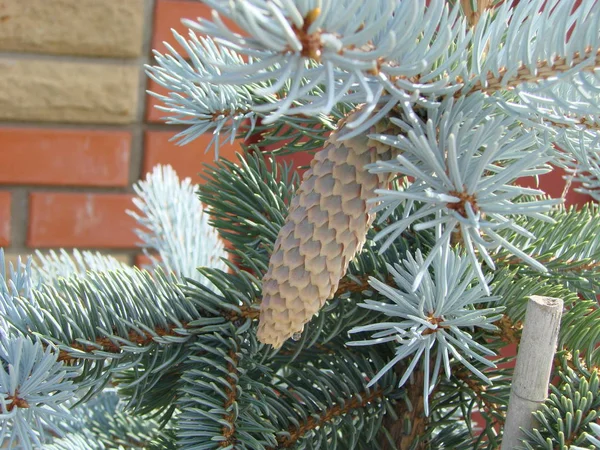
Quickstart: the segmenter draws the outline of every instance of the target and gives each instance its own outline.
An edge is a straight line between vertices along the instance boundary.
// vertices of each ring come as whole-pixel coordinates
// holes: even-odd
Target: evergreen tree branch
[[[424,410],[424,395],[422,387],[426,375],[423,370],[418,369],[413,372],[412,380],[406,385],[404,397],[396,401],[394,409],[394,415],[387,415],[384,419],[383,425],[389,434],[396,447],[392,447],[390,442],[385,443],[383,447],[384,450],[402,449],[409,448],[416,450],[427,450],[426,433],[425,431],[429,422]],[[394,369],[398,376],[402,376],[402,370],[406,364],[398,364]]]
[[[122,353],[125,344],[116,342],[109,337],[96,337],[93,342],[86,344],[74,341],[67,344],[69,349],[61,349],[57,359],[71,364],[81,360],[89,359],[96,352],[102,352],[108,359],[112,353],[115,357]],[[184,330],[188,328],[188,324],[183,322],[178,325],[172,324],[166,328],[162,326],[155,327],[151,332],[138,329],[131,329],[126,332],[127,336],[126,341],[140,347],[144,347],[155,343],[155,337],[172,337],[181,336],[177,330]],[[73,349],[78,352],[75,355]]]
[[[69,433],[65,436],[53,440],[52,444],[43,447],[48,450],[96,450],[112,448],[132,449],[148,448],[153,440],[161,438],[164,434],[156,420],[138,415],[133,415],[126,409],[124,403],[114,389],[107,389],[87,403],[76,406],[71,409],[71,420],[64,424]]]
[[[274,159],[266,156],[259,152],[251,152],[246,148],[243,154],[238,155],[238,163],[222,160],[218,161],[207,167],[202,177],[207,181],[198,190],[199,199],[207,206],[211,218],[209,223],[217,229],[221,237],[232,246],[230,252],[243,252],[250,249],[255,250],[257,260],[269,261],[266,245],[273,245],[279,230],[285,221],[288,205],[298,184],[298,175],[288,167],[275,163]]]
[[[501,319],[494,323],[499,329],[495,332],[501,340],[507,344],[517,344],[520,342],[520,338],[523,326],[522,322],[518,320],[514,321],[506,314],[504,314]]]
[[[584,298],[594,298],[600,284],[600,240],[596,239],[600,232],[600,223],[596,219],[600,213],[599,206],[591,202],[578,209],[572,208],[568,209],[558,208],[549,214],[554,223],[550,224],[535,218],[518,218],[517,223],[521,226],[531,231],[535,236],[535,240],[524,236],[515,236],[515,243],[533,258],[545,265],[548,271],[542,278],[555,285],[560,283],[570,290],[584,296]],[[539,276],[507,252],[503,250],[495,254],[494,261],[498,267],[513,266],[516,271],[515,275],[521,277]]]
[[[506,90],[510,90],[525,83],[536,83],[550,79],[570,70],[574,67],[586,62],[589,63],[581,67],[581,71],[588,72],[593,72],[600,67],[600,50],[589,46],[582,52],[577,51],[568,57],[565,56],[556,58],[553,60],[539,60],[533,70],[530,65],[522,64],[516,71],[512,77],[506,79],[506,75],[509,71],[507,67],[502,67],[495,73],[491,71],[486,74],[485,81],[478,80],[470,87],[470,91],[478,91],[490,95]],[[465,94],[459,91],[453,95],[458,98]],[[595,56],[594,62],[590,62],[590,59]]]
[[[302,438],[308,433],[334,420],[338,417],[348,414],[354,410],[366,407],[367,405],[383,398],[384,390],[378,387],[369,391],[363,391],[355,394],[337,404],[332,405],[327,409],[321,412],[317,419],[313,416],[308,417],[303,422],[288,429],[289,436],[281,436],[277,438],[278,443],[277,447],[271,447],[270,449],[292,448]]]
[[[203,266],[225,269],[224,260],[226,256],[223,243],[219,238],[216,230],[208,224],[208,216],[195,194],[195,187],[189,178],[180,180],[171,166],[158,166],[146,175],[146,179],[135,184],[134,189],[137,195],[133,200],[137,211],[127,211],[137,222],[141,228],[134,230],[141,241],[144,252],[155,266],[161,266],[166,273],[174,273],[178,278],[189,277],[203,283],[207,282],[196,269]],[[173,202],[174,197],[177,201]]]
[[[61,361],[77,368],[80,379],[85,379],[88,392],[84,399],[101,389],[119,372],[132,367],[144,368],[135,380],[139,396],[132,401],[139,400],[144,394],[142,387],[159,382],[161,375],[159,368],[168,366],[187,352],[185,342],[193,339],[193,331],[189,327],[190,323],[198,321],[198,308],[192,301],[185,298],[176,279],[157,271],[153,277],[147,272],[137,270],[130,272],[88,272],[84,279],[78,276],[62,279],[53,286],[43,285],[31,291],[28,297],[0,296],[0,308],[4,320],[10,325],[9,332],[19,335],[36,336],[43,342],[52,344],[58,348]]]
[[[184,429],[179,442],[183,449],[194,448],[203,442],[214,442],[208,448],[288,448],[302,443],[310,448],[320,448],[316,443],[336,439],[343,428],[348,448],[353,448],[351,441],[368,442],[371,434],[377,431],[385,398],[396,383],[391,375],[382,380],[381,387],[364,390],[364,376],[374,376],[374,364],[382,363],[374,352],[369,359],[344,351],[315,353],[310,361],[287,362],[285,366],[272,365],[264,356],[263,346],[259,346],[255,337],[255,328],[249,320],[240,325],[229,324],[215,332],[198,335],[198,341],[193,344],[195,351],[186,364],[178,404],[182,414],[178,424]]]
[[[551,118],[545,117],[544,120],[546,122],[552,127],[556,129],[570,129],[574,126],[579,129],[584,129],[591,132],[595,132],[600,131],[600,123],[590,120],[590,118],[582,115],[569,114],[564,117],[569,121],[567,122],[560,121]]]
[[[225,414],[224,419],[226,423],[222,429],[223,440],[219,446],[224,447],[235,446],[237,441],[235,437],[236,430],[235,417],[232,407],[238,398],[237,380],[239,379],[239,373],[238,366],[240,357],[233,347],[228,353],[227,366],[227,370],[228,374],[225,380],[228,385],[225,389],[226,400],[222,408],[226,411],[232,411]]]

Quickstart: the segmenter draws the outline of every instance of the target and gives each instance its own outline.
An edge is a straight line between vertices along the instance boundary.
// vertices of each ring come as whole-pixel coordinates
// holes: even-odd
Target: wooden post
[[[524,326],[513,378],[501,450],[512,450],[518,446],[524,435],[520,428],[531,430],[534,425],[534,419],[532,415],[547,398],[552,365],[556,349],[563,307],[563,301],[559,299],[539,296],[531,296],[527,308]]]

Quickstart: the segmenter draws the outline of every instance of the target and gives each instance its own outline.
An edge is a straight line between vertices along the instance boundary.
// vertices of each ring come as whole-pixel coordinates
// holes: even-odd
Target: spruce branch
[[[62,434],[62,430],[56,424],[56,418],[69,418],[65,404],[74,395],[77,385],[71,380],[77,375],[76,371],[58,361],[58,351],[53,345],[44,347],[39,340],[33,340],[23,336],[12,336],[7,338],[0,338],[0,443],[10,448],[17,447],[26,450],[41,448],[50,436]]]
[[[288,430],[289,435],[278,437],[278,447],[272,447],[277,449],[286,448],[292,448],[304,436],[308,433],[336,419],[337,417],[345,415],[359,408],[364,408],[369,404],[382,399],[383,395],[383,391],[380,387],[369,391],[360,392],[347,399],[342,404],[337,404],[324,411],[316,418],[313,416],[308,417],[305,421],[293,427]]]
[[[261,356],[263,346],[258,345],[251,322],[247,321],[240,326],[230,325],[214,333],[200,334],[194,346],[199,352],[198,356],[192,356],[183,375],[184,384],[178,402],[182,412],[179,423],[183,430],[179,442],[182,448],[193,448],[200,443],[212,442],[207,448],[287,448],[291,445],[305,445],[309,448],[319,448],[318,442],[335,442],[342,430],[350,449],[357,443],[366,443],[377,430],[382,416],[382,406],[390,388],[364,388],[364,377],[374,375],[373,364],[380,364],[379,356],[372,354],[373,362],[348,352],[319,352],[309,361],[270,367]],[[363,387],[364,396],[356,397]],[[383,382],[390,381],[394,380],[388,376]]]
[[[398,288],[393,288],[375,279],[370,279],[370,284],[387,298],[386,302],[367,300],[360,306],[387,315],[395,320],[378,322],[352,329],[350,333],[374,332],[369,339],[348,342],[348,345],[373,345],[389,342],[396,345],[395,356],[369,383],[375,383],[379,377],[405,358],[412,357],[412,361],[405,371],[399,383],[399,388],[407,381],[420,360],[425,374],[423,381],[423,402],[425,414],[429,416],[429,397],[435,388],[442,366],[447,378],[451,376],[450,357],[457,359],[476,376],[485,382],[490,383],[486,375],[468,360],[474,360],[488,367],[495,367],[493,363],[481,355],[492,356],[495,352],[475,341],[468,331],[476,327],[487,330],[495,330],[493,323],[501,317],[497,314],[501,309],[487,306],[497,301],[499,297],[486,297],[482,285],[471,285],[474,275],[466,259],[446,247],[433,263],[433,275],[426,271],[421,284],[415,291],[412,287],[415,280],[422,272],[424,259],[419,250],[413,258],[409,253],[401,266],[387,267]],[[485,304],[485,308],[473,308],[479,304]]]
[[[312,1],[295,3],[284,1],[265,3],[259,0],[230,2],[226,4],[216,1],[207,2],[213,9],[213,19],[184,20],[184,24],[196,31],[213,36],[222,45],[252,58],[248,65],[240,67],[215,63],[222,72],[208,77],[206,82],[226,85],[250,85],[254,83],[266,83],[268,87],[256,90],[257,95],[267,97],[278,94],[279,98],[254,106],[255,111],[265,114],[264,123],[271,123],[286,115],[299,114],[309,115],[326,114],[339,102],[367,103],[371,105],[354,122],[352,126],[358,126],[368,119],[377,104],[394,103],[407,97],[400,90],[430,92],[444,87],[444,70],[427,71],[438,63],[437,59],[453,45],[464,51],[467,41],[464,28],[457,24],[458,7],[450,11],[445,2],[440,0],[433,1],[427,6],[419,2],[390,2],[378,0],[375,4],[364,5],[347,0],[342,3],[329,1]],[[245,31],[244,35],[233,32],[224,24],[222,17],[228,18]],[[394,96],[387,95],[385,89],[394,90]],[[457,56],[447,58],[455,63]],[[453,64],[449,63],[443,69],[449,69]],[[321,92],[314,92],[317,85]]]
[[[573,2],[554,0],[543,2],[535,1],[520,2],[515,6],[510,2],[504,2],[496,8],[486,10],[473,33],[473,46],[470,64],[471,74],[465,78],[464,93],[475,87],[486,89],[490,87],[489,93],[505,90],[524,82],[537,82],[561,75],[568,76],[581,71],[593,71],[598,65],[598,35],[588,30],[597,30],[598,12],[597,6],[593,0],[582,1],[576,8]],[[544,39],[548,29],[552,29],[553,39]]]
[[[63,361],[73,362],[80,371],[79,376],[85,378],[90,395],[109,381],[114,372],[132,365],[139,364],[148,368],[146,379],[154,377],[151,370],[171,361],[175,354],[169,350],[191,339],[193,333],[183,325],[197,319],[198,312],[193,302],[185,298],[175,279],[158,272],[153,277],[148,273],[137,270],[132,273],[124,272],[89,272],[85,279],[74,277],[63,279],[55,286],[44,285],[32,291],[30,297],[0,297],[0,308],[4,320],[10,325],[9,332],[29,336],[37,336],[41,341],[55,345],[61,352],[56,354]]]
[[[209,223],[209,218],[195,194],[191,179],[187,178],[180,181],[174,170],[169,166],[155,166],[151,173],[147,174],[146,179],[135,184],[134,189],[137,195],[132,201],[139,211],[127,211],[135,219],[142,228],[136,230],[137,236],[141,239],[144,252],[151,260],[154,266],[161,266],[166,273],[173,272],[179,278],[188,277],[203,283],[208,282],[196,269],[201,266],[225,269],[223,260],[226,256],[223,243],[219,238],[217,232]]]
[[[546,267],[547,271],[540,280],[546,279],[545,285],[549,283],[553,285],[560,283],[571,291],[589,299],[594,299],[600,284],[600,268],[597,263],[600,259],[600,240],[597,236],[600,232],[600,224],[596,219],[599,213],[597,204],[589,203],[579,208],[557,208],[548,214],[554,223],[548,223],[537,218],[530,218],[522,217],[517,219],[518,225],[531,231],[536,238],[532,239],[522,236],[514,236],[514,244],[530,255]],[[505,250],[501,250],[495,255],[494,260],[498,267],[513,267],[518,270],[517,277],[530,277],[535,276],[530,269],[521,264]]]
[[[480,260],[484,261],[490,269],[496,268],[491,256],[491,250],[504,248],[543,273],[546,268],[503,235],[502,231],[507,230],[513,239],[516,234],[532,239],[535,235],[515,222],[514,218],[523,215],[552,222],[545,214],[562,200],[539,198],[543,191],[513,186],[518,177],[544,173],[550,170],[546,163],[551,160],[548,143],[541,144],[535,131],[515,126],[513,120],[486,103],[484,96],[474,94],[456,101],[450,98],[427,110],[427,117],[421,118],[407,107],[401,119],[390,119],[402,131],[397,135],[380,134],[373,137],[401,152],[394,160],[377,162],[368,167],[372,173],[414,177],[415,181],[405,189],[380,189],[375,192],[379,195],[369,201],[378,204],[374,209],[384,211],[377,220],[381,224],[399,206],[404,207],[401,219],[388,225],[376,235],[374,239],[384,239],[383,250],[410,227],[415,231],[434,228],[437,242],[429,251],[421,272],[415,279],[413,290],[417,288],[428,266],[444,246],[456,240],[465,249],[480,280],[489,292]],[[521,198],[526,194],[530,195],[530,202]]]
[[[371,388],[365,386],[365,379],[373,378],[377,366],[384,362],[372,351],[361,355],[344,349],[331,353],[320,353],[313,361],[300,368],[291,368],[283,371],[285,377],[280,379],[291,387],[285,394],[300,400],[309,414],[299,411],[299,420],[294,420],[286,432],[278,435],[279,448],[288,448],[292,445],[302,446],[306,445],[310,448],[319,448],[319,442],[345,448],[353,448],[368,445],[378,445],[373,440],[379,429],[385,411],[393,406],[386,398],[391,394],[395,381],[395,375],[389,374],[376,385]],[[321,398],[312,397],[312,393],[318,393]],[[340,431],[345,439],[338,441]],[[315,442],[314,437],[320,437]]]
[[[74,249],[72,253],[69,253],[62,248],[57,254],[53,249],[47,255],[38,250],[35,257],[32,262],[33,276],[40,283],[57,283],[60,278],[67,278],[73,276],[85,278],[88,271],[104,272],[118,270],[133,273],[133,268],[110,255],[106,255],[99,252],[81,251]]]
[[[489,71],[484,81],[478,81],[470,87],[471,90],[481,92],[490,95],[503,90],[510,90],[527,83],[539,83],[546,80],[553,79],[566,72],[572,71],[573,67],[578,67],[581,71],[594,73],[600,66],[600,49],[595,49],[589,45],[582,53],[576,51],[569,57],[561,57],[550,60],[538,60],[533,70],[530,65],[521,64],[511,78],[506,77],[510,70],[506,67],[502,67],[495,73]]]
[[[268,261],[268,247],[273,245],[279,230],[284,223],[289,203],[298,184],[298,176],[290,167],[276,163],[272,157],[268,157],[259,152],[253,152],[246,148],[242,154],[238,154],[236,162],[224,160],[217,161],[207,167],[202,176],[206,181],[198,190],[199,199],[209,208],[209,222],[218,232],[222,239],[232,244],[229,252],[236,251],[257,250],[254,259]]]
[[[255,92],[251,86],[217,86],[209,82],[210,75],[219,74],[219,66],[231,67],[235,66],[242,67],[246,64],[241,56],[235,52],[218,44],[211,38],[198,37],[190,29],[188,41],[173,30],[174,37],[186,52],[189,62],[183,57],[168,43],[164,43],[170,54],[163,55],[154,50],[156,66],[146,66],[146,72],[149,77],[171,92],[165,96],[152,92],[148,92],[164,104],[159,109],[170,114],[166,123],[188,125],[187,129],[181,132],[174,137],[181,146],[190,142],[202,134],[212,131],[213,137],[207,149],[214,147],[216,159],[222,142],[233,142],[238,132],[247,127],[247,136],[251,134],[258,118],[252,108]]]
[[[125,405],[115,390],[109,388],[88,402],[71,408],[70,413],[70,420],[62,424],[70,432],[59,439],[54,439],[51,444],[46,444],[44,448],[50,450],[92,450],[113,448],[117,445],[123,449],[131,449],[148,448],[153,440],[158,439],[165,433],[159,429],[159,424],[156,420],[131,414],[125,409]]]

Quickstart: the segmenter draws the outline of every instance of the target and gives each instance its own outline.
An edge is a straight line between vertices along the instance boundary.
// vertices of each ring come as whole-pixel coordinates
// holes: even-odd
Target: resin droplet
[[[291,337],[293,341],[299,341],[301,339],[302,333],[300,332],[295,332]]]

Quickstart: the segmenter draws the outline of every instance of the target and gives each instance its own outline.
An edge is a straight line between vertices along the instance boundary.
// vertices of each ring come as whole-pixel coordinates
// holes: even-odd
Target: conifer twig
[[[588,59],[593,55],[593,49],[590,46],[581,53],[576,51],[571,58],[561,57],[557,58],[553,61],[543,60],[538,62],[535,73],[533,73],[528,66],[524,64],[519,67],[514,77],[505,81],[505,75],[508,69],[503,67],[499,70],[497,76],[491,72],[487,74],[485,85],[478,81],[470,87],[470,90],[475,90],[491,95],[500,91],[513,89],[518,86],[525,83],[533,83],[547,80],[576,66]],[[585,66],[580,69],[582,71],[592,72],[600,66],[600,49],[595,54],[595,63]],[[464,94],[459,90],[454,97],[459,97]]]
[[[289,436],[282,436],[278,437],[278,445],[275,449],[291,448],[308,432],[314,429],[318,428],[340,416],[347,414],[355,409],[363,407],[379,398],[383,397],[384,391],[380,388],[376,388],[369,392],[362,392],[351,397],[341,404],[336,404],[321,413],[318,419],[312,416],[307,417],[305,421],[289,429]]]
[[[406,385],[407,397],[405,401],[399,400],[396,405],[396,421],[390,416],[384,417],[384,428],[388,430],[395,443],[397,449],[402,449],[409,448],[417,450],[423,450],[427,447],[422,442],[415,446],[415,440],[424,435],[426,430],[428,421],[424,408],[424,395],[422,387],[425,375],[424,370],[415,370],[413,373],[411,383]],[[396,372],[401,371],[406,366],[399,364],[395,367]],[[392,450],[388,443],[383,441],[385,450]],[[406,423],[411,425],[407,428]]]

